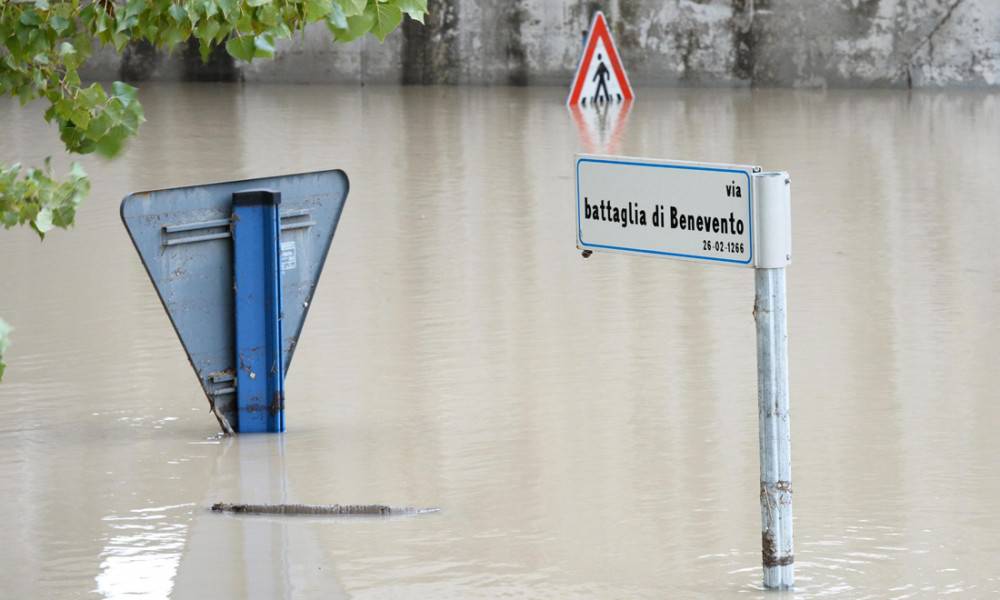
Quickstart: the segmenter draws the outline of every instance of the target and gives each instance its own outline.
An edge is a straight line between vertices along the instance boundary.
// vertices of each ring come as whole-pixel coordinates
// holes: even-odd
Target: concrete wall
[[[723,85],[943,87],[1000,87],[1000,0],[428,0],[431,13],[425,26],[409,20],[382,45],[371,37],[352,44],[334,44],[322,25],[281,45],[275,60],[235,63],[222,53],[206,69],[199,64],[194,46],[168,57],[144,47],[130,47],[122,58],[105,52],[95,58],[88,74],[94,78],[165,79],[243,79],[247,81],[448,84],[568,84],[580,55],[581,37],[594,10],[601,9],[607,14],[631,79],[636,85]]]

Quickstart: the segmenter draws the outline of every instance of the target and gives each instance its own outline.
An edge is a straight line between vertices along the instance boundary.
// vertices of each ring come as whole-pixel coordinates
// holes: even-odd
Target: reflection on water
[[[103,521],[108,522],[109,535],[101,556],[100,572],[97,577],[97,593],[110,598],[127,597],[168,598],[187,532],[187,524],[193,503],[175,506],[134,509],[128,515],[104,517]]]
[[[752,275],[746,270],[603,255],[583,262],[574,247],[572,155],[589,149],[559,89],[147,86],[142,92],[149,122],[121,162],[85,161],[95,187],[74,231],[55,233],[42,245],[27,231],[0,231],[0,313],[17,328],[7,381],[0,388],[0,501],[13,508],[0,554],[3,597],[339,597],[617,597],[761,596]],[[788,274],[799,596],[914,597],[956,592],[974,596],[997,595],[1000,534],[993,508],[1000,489],[994,377],[1000,321],[1000,256],[992,249],[1000,208],[993,198],[1000,96],[980,93],[815,92],[646,90],[631,108],[620,134],[600,128],[593,144],[614,143],[621,154],[748,163],[789,170],[793,177],[795,261]],[[220,440],[199,388],[117,216],[117,203],[129,191],[334,167],[346,169],[353,188],[287,384],[288,435]],[[247,519],[208,513],[212,501],[360,502],[443,507],[429,518],[394,520]],[[42,125],[40,107],[0,103],[0,160],[62,157],[55,134]]]
[[[213,503],[237,498],[246,503],[294,503],[299,501],[289,485],[284,457],[284,441],[281,436],[250,436],[225,440],[216,458],[208,489],[194,512],[193,521],[173,589],[175,598],[201,598],[207,594],[262,600],[308,597],[339,598],[346,597],[332,567],[319,544],[316,530],[323,522],[313,519],[283,519],[266,517],[217,515],[207,509]]]
[[[620,103],[615,102],[599,104],[588,107],[573,105],[566,107],[570,114],[578,131],[581,147],[585,153],[596,154],[619,154],[620,147],[627,130],[628,119],[632,106],[632,101],[625,101]]]

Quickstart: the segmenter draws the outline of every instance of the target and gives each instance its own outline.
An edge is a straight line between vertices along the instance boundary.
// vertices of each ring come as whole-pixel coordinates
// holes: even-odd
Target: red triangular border
[[[601,11],[597,11],[594,15],[582,57],[572,84],[570,93],[567,99],[567,105],[578,105],[585,80],[596,46],[598,38],[603,38],[604,44],[607,50],[616,77],[622,90],[623,100],[627,102],[634,98],[633,90],[623,67],[615,44],[608,28],[606,19]]]

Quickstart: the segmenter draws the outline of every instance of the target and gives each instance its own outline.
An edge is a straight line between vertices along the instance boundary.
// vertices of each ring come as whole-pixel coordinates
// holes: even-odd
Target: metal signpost
[[[790,179],[786,172],[761,172],[760,167],[584,155],[577,156],[575,167],[577,202],[577,245],[587,256],[595,250],[755,268],[755,310],[757,345],[763,580],[767,589],[790,589],[794,583],[785,268],[791,261],[790,204]]]
[[[226,432],[284,432],[284,381],[348,193],[348,178],[341,170],[320,172],[136,193],[123,199],[121,217],[175,329],[222,429]]]

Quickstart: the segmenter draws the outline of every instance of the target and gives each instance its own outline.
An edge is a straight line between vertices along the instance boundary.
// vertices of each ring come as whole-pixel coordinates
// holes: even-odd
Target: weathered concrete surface
[[[1000,0],[609,0],[602,2],[594,0],[430,0],[426,26],[409,20],[382,45],[370,37],[350,45],[333,44],[325,27],[318,26],[280,45],[275,60],[233,65],[218,57],[205,69],[197,64],[195,47],[165,57],[146,48],[130,48],[124,58],[104,53],[96,57],[88,73],[93,78],[166,79],[239,79],[267,82],[336,82],[434,84],[567,84],[578,62],[582,35],[594,10],[605,10],[634,84],[663,84],[722,85],[946,87],[1000,87]]]

